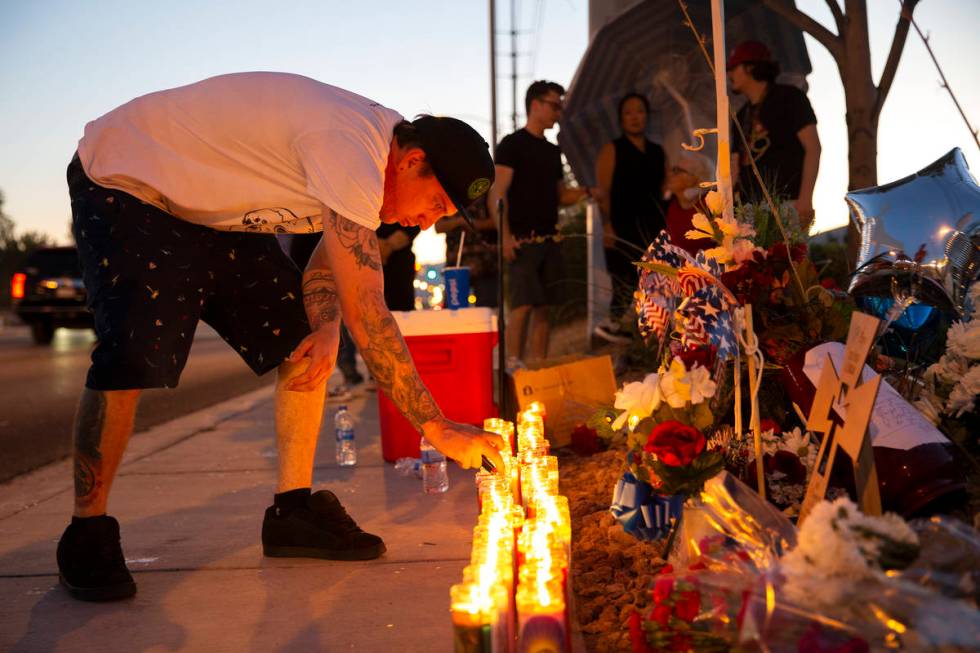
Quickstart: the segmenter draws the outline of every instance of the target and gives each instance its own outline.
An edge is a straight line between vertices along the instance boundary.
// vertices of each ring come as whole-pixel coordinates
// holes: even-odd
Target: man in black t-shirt
[[[508,318],[507,351],[512,366],[524,358],[524,342],[529,320],[532,326],[528,359],[536,361],[546,358],[550,331],[547,308],[556,302],[563,271],[560,247],[551,237],[557,233],[558,206],[577,202],[588,194],[584,189],[564,185],[560,148],[544,138],[544,132],[554,126],[561,114],[564,88],[555,82],[535,81],[527,90],[525,100],[527,119],[524,128],[505,137],[497,147],[495,164],[496,180],[490,192],[490,206],[495,208],[499,197],[505,201],[505,216],[502,227],[503,256],[509,263],[509,291],[511,310]]]
[[[816,127],[816,117],[805,94],[795,87],[774,82],[780,68],[764,44],[754,41],[745,41],[734,49],[727,63],[729,82],[733,92],[745,95],[748,101],[737,114],[737,119],[748,141],[750,152],[746,152],[740,137],[734,129],[732,134],[735,156],[733,163],[739,191],[745,201],[759,202],[764,198],[749,163],[751,153],[771,196],[791,199],[799,215],[801,228],[805,234],[813,223],[814,213],[812,202],[821,149]]]
[[[414,288],[415,272],[415,255],[412,249],[413,241],[421,231],[418,226],[405,226],[398,224],[382,224],[376,231],[381,255],[384,281],[384,292],[386,305],[390,311],[412,311],[415,306],[415,292]]]

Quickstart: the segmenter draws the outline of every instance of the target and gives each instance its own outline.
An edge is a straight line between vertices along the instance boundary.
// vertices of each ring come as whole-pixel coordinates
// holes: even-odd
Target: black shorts
[[[74,231],[90,309],[94,314],[97,339],[85,387],[96,390],[120,390],[176,386],[190,350],[198,320],[204,320],[228,342],[257,375],[275,369],[310,331],[302,301],[302,274],[282,251],[274,235],[220,231],[183,221],[124,192],[101,187],[87,178],[76,156],[67,170]]]
[[[551,240],[524,244],[515,249],[515,259],[509,264],[509,293],[511,306],[515,308],[525,306],[549,306],[561,304],[562,298],[562,282],[565,277],[560,244]]]

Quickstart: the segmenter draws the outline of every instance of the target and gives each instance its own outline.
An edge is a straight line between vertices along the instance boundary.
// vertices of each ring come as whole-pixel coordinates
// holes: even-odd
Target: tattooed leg
[[[82,393],[76,415],[73,433],[74,452],[75,516],[84,517],[104,514],[111,485],[133,428],[133,423],[140,390],[113,391],[99,391],[85,388]]]

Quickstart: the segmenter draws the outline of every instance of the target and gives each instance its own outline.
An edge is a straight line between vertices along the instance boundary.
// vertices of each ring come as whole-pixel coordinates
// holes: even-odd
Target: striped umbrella
[[[664,147],[669,159],[674,158],[682,142],[690,142],[693,128],[715,127],[715,92],[713,76],[691,31],[685,24],[677,0],[641,0],[601,28],[595,35],[580,63],[566,97],[558,140],[579,183],[589,186],[596,185],[594,161],[602,145],[620,135],[617,107],[621,96],[632,91],[643,93],[650,101],[649,137]],[[725,0],[726,44],[730,47],[744,40],[757,40],[767,44],[783,71],[778,81],[803,86],[811,67],[801,32],[755,0]],[[710,54],[711,15],[710,0],[685,0],[697,31],[708,36],[707,50]],[[705,154],[715,159],[714,139],[706,139]]]

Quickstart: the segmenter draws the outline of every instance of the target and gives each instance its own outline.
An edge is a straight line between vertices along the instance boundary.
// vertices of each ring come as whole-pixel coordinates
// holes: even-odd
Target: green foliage
[[[586,422],[587,426],[594,429],[601,440],[604,441],[607,447],[623,446],[626,442],[626,438],[621,430],[614,430],[610,424],[624,411],[609,407],[600,407]]]
[[[687,466],[677,467],[669,466],[660,461],[650,459],[647,464],[661,481],[657,491],[665,495],[683,494],[689,496],[697,496],[703,488],[705,482],[717,474],[724,468],[725,462],[722,451],[704,451]]]
[[[53,240],[43,233],[33,231],[29,231],[18,236],[12,219],[3,212],[4,197],[0,191],[0,308],[9,307],[11,303],[10,292],[10,280],[13,274],[23,263],[29,253],[40,247],[50,246],[54,244]]]
[[[820,279],[828,278],[833,279],[839,288],[845,289],[849,286],[850,272],[846,256],[846,243],[830,239],[828,242],[818,243],[811,242],[808,246],[809,256],[818,270]]]
[[[706,401],[692,406],[688,401],[683,408],[673,408],[667,402],[663,402],[654,413],[649,428],[645,430],[645,434],[649,434],[654,425],[670,420],[674,420],[694,427],[703,432],[715,424],[715,418]]]
[[[752,239],[757,246],[767,249],[776,243],[784,241],[780,228],[768,205],[764,203],[751,204],[747,203],[736,207],[735,212],[738,222],[753,224],[756,234]],[[798,215],[790,203],[774,199],[780,211],[783,226],[787,233],[789,244],[805,242],[805,235],[800,229]]]

